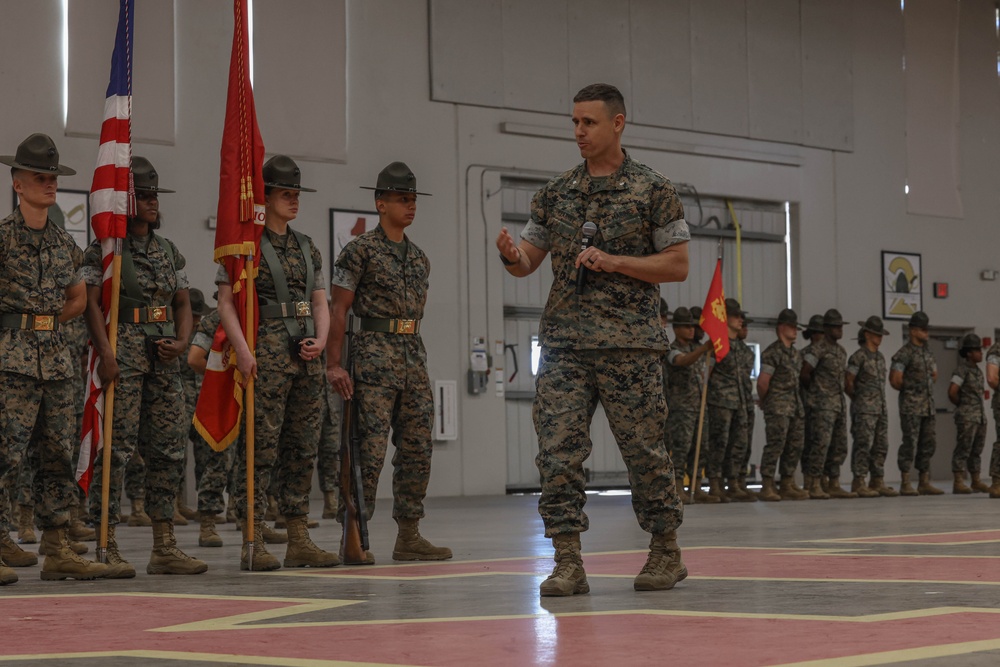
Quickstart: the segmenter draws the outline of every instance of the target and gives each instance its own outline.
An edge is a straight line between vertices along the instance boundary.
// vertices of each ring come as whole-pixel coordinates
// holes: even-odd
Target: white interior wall
[[[964,219],[948,220],[906,214],[905,98],[902,70],[903,29],[898,0],[858,0],[839,2],[852,30],[852,153],[685,130],[632,126],[626,132],[632,154],[676,180],[692,183],[705,193],[794,202],[796,284],[793,303],[802,316],[836,306],[852,321],[880,311],[879,251],[885,249],[921,252],[926,273],[924,303],[933,323],[973,327],[990,336],[996,324],[997,283],[978,280],[980,269],[998,268],[994,250],[1000,122],[996,69],[997,42],[991,0],[966,0],[961,3],[959,60],[961,121],[959,151]],[[482,189],[495,192],[501,172],[512,170],[555,173],[578,162],[568,117],[550,113],[431,101],[429,4],[402,0],[347,0],[347,144],[341,163],[300,161],[304,182],[320,191],[304,196],[297,227],[313,237],[329,263],[328,208],[368,209],[371,192],[362,190],[386,163],[401,158],[415,171],[421,188],[435,195],[422,198],[411,237],[428,252],[433,267],[424,333],[432,379],[455,379],[464,388],[471,336],[503,338],[499,264],[491,244],[494,236],[498,217],[499,196],[480,206]],[[175,144],[137,144],[134,151],[152,159],[165,186],[179,191],[162,199],[165,230],[188,259],[192,283],[211,293],[213,234],[204,221],[215,212],[219,153],[230,48],[232,12],[230,3],[175,0]],[[55,137],[64,162],[78,169],[78,175],[60,180],[63,187],[88,190],[97,139],[64,135],[62,98],[61,3],[56,0],[0,0],[5,23],[33,28],[9,32],[0,43],[0,78],[7,93],[0,111],[0,152],[11,153],[27,134],[40,130]],[[436,445],[430,495],[466,495],[503,492],[505,463],[504,401],[491,393],[472,398],[461,391],[459,440]],[[494,70],[486,78],[509,87],[493,92],[506,101],[547,88],[532,72],[545,62],[483,62]],[[298,59],[322,58],[330,46],[290,40],[286,47]],[[899,435],[894,392],[889,389],[891,450],[887,469],[892,480]],[[540,32],[566,35],[565,21],[587,18],[554,11]],[[254,74],[262,90],[268,77],[295,77],[295,73],[257,61]],[[899,324],[892,323],[885,344],[888,357],[901,343]],[[310,18],[289,6],[283,27],[281,33]],[[930,283],[949,281],[951,298],[932,300]],[[817,112],[808,95],[816,81],[803,81],[804,119]],[[298,85],[304,105],[314,98],[311,79]],[[261,126],[264,143],[282,132]],[[543,128],[540,132],[503,131],[513,126]],[[100,60],[110,61],[111,43],[92,46],[107,52]],[[803,0],[801,12],[816,11],[817,3]],[[268,34],[269,26],[256,24],[257,40]],[[559,100],[566,82],[559,77],[554,88]],[[521,34],[504,25],[504,40]],[[751,90],[765,90],[770,82],[761,80]],[[505,53],[520,51],[504,41]],[[146,1],[137,2],[137,22]],[[824,128],[813,119],[805,127]],[[388,473],[379,492],[388,490]],[[645,12],[658,3],[643,2]],[[752,77],[768,77],[757,68]]]

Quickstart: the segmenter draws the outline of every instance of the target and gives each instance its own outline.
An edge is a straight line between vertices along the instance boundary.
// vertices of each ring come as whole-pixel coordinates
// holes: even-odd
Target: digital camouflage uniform
[[[9,499],[20,461],[27,456],[35,473],[32,485],[36,522],[43,531],[68,525],[70,507],[77,501],[77,487],[74,477],[72,456],[74,441],[80,437],[75,429],[77,388],[79,381],[79,362],[63,330],[40,331],[10,327],[6,321],[0,329],[0,488],[4,501],[0,507],[0,519],[7,525],[11,520]],[[44,229],[37,232],[28,228],[19,208],[0,222],[0,315],[51,315],[56,322],[65,305],[65,290],[78,283],[79,257],[74,239],[50,220]]]
[[[155,335],[173,335],[170,322],[140,324],[128,321],[128,314],[135,310],[123,307],[119,318],[116,358],[121,372],[115,387],[109,499],[109,517],[118,517],[126,467],[137,451],[145,463],[144,487],[147,513],[153,521],[169,521],[173,518],[176,493],[183,475],[186,425],[186,407],[180,373],[180,359],[165,362],[149,359],[146,342],[147,330],[155,331]],[[189,288],[185,259],[171,241],[152,235],[141,237],[129,233],[124,241],[132,257],[138,285],[147,306],[171,306],[175,293]],[[87,250],[81,275],[88,286],[101,288],[103,280],[101,244],[96,241]],[[90,492],[90,512],[95,524],[100,521],[101,507],[103,457],[97,457]],[[171,247],[169,251],[164,248],[159,239]],[[124,280],[121,294],[125,296]]]
[[[325,383],[324,415],[317,458],[317,470],[320,488],[325,493],[339,490],[341,423],[341,409],[337,394]]]
[[[919,347],[908,341],[892,358],[890,370],[903,372],[903,384],[899,394],[899,410],[903,438],[898,454],[898,465],[901,472],[908,473],[913,465],[921,473],[930,473],[930,463],[936,447],[935,428],[936,424],[933,391],[936,364],[926,345]]]
[[[996,430],[996,439],[993,446],[990,462],[990,467],[989,472],[995,481],[1000,481],[1000,391],[992,391],[991,407],[994,418],[994,422]],[[984,355],[987,365],[992,365],[1000,369],[1000,342],[996,342],[988,349]]]
[[[213,450],[195,428],[191,428],[189,436],[193,444],[195,463],[195,473],[198,497],[197,508],[200,513],[219,514],[225,511],[225,499],[223,494],[226,488],[238,446],[231,446],[220,452]],[[191,345],[210,352],[213,339],[220,322],[220,315],[216,309],[201,319],[192,338]],[[197,378],[197,390],[199,393],[203,376],[192,372]],[[193,417],[193,407],[197,401],[197,393],[194,403],[189,405]]]
[[[576,295],[576,260],[582,244],[582,225],[588,220],[599,227],[592,245],[612,255],[647,256],[690,239],[680,200],[669,180],[626,155],[618,171],[605,178],[591,178],[585,162],[550,181],[533,197],[530,220],[521,234],[523,240],[551,254],[553,282],[540,323],[539,336],[542,349],[533,414],[540,449],[535,461],[543,483],[539,507],[547,538],[586,531],[584,462],[591,453],[590,424],[597,402],[601,402],[629,473],[633,508],[642,529],[655,535],[673,532],[682,522],[683,509],[676,490],[672,462],[663,441],[665,402],[662,386],[661,356],[666,348],[666,335],[659,321],[659,286],[618,273],[588,272],[584,294]]]
[[[805,472],[813,477],[827,476],[831,478],[839,478],[841,466],[847,458],[847,414],[844,393],[844,381],[847,362],[846,350],[837,343],[823,338],[811,345],[809,351],[803,353],[803,362],[808,364],[814,369],[807,389],[809,412],[810,457]]]
[[[730,353],[715,365],[709,378],[707,398],[708,445],[705,460],[706,475],[710,478],[735,478],[739,476],[738,466],[742,461],[747,441],[747,405],[753,400],[747,393],[747,385],[742,379],[742,374],[750,371],[744,367],[745,361],[737,350],[737,339],[730,339]]]
[[[266,489],[274,489],[280,515],[287,517],[308,515],[312,473],[320,435],[325,377],[325,366],[322,356],[309,361],[291,355],[289,331],[281,317],[261,317],[256,343],[257,378],[255,382],[255,430],[254,453],[255,517],[263,517],[267,506]],[[303,235],[309,248],[301,248],[291,227],[284,236],[265,228],[263,232],[269,238],[285,275],[291,302],[312,302],[312,293],[307,293],[306,252],[310,253],[313,270],[312,291],[323,290],[322,259],[312,240]],[[235,455],[236,509],[239,518],[246,519],[248,515],[246,491],[246,441],[240,438]],[[255,286],[260,303],[280,304],[271,268],[262,258]],[[224,266],[219,266],[216,284],[229,284],[229,278]],[[302,331],[306,331],[306,317],[296,317]]]
[[[378,481],[384,462],[391,428],[395,452],[392,459],[393,519],[419,520],[424,517],[424,499],[429,481],[432,452],[433,396],[426,365],[426,351],[420,334],[398,334],[362,330],[353,336],[354,396],[358,409],[358,427],[361,438],[361,469],[366,508],[369,518],[373,515]],[[430,263],[424,252],[405,236],[402,244],[391,243],[380,225],[349,242],[336,261],[332,284],[354,294],[352,310],[359,318],[419,320],[423,318],[429,284]]]
[[[751,454],[756,408],[753,398],[754,388],[751,374],[754,366],[755,356],[753,349],[738,337],[735,349],[740,356],[740,361],[744,370],[741,374],[741,380],[744,384],[744,391],[748,399],[746,405],[746,442],[744,446],[742,459],[733,462],[738,468],[738,476],[746,475]]]
[[[786,346],[778,338],[762,352],[760,373],[771,375],[767,391],[762,400],[765,422],[766,442],[760,464],[762,479],[774,479],[780,458],[780,474],[782,479],[793,478],[801,456],[805,436],[804,425],[805,413],[799,389],[799,380],[803,361],[801,353],[792,345]]]
[[[668,353],[669,370],[666,395],[669,408],[666,423],[666,439],[676,475],[681,476],[685,473],[691,474],[691,451],[696,439],[705,364],[705,357],[700,358],[692,365],[684,367],[671,365],[677,357],[694,351],[700,344],[693,341],[687,345],[674,340]]]
[[[954,415],[957,439],[952,459],[952,472],[962,472],[979,473],[981,469],[981,456],[984,448],[987,428],[983,397],[985,385],[983,372],[978,365],[966,362],[960,365],[953,373],[950,381],[959,387],[958,402]]]
[[[888,420],[885,386],[887,371],[885,357],[880,351],[873,352],[861,346],[848,360],[847,372],[854,376],[854,395],[851,401],[851,431],[853,442],[851,467],[854,477],[866,478],[870,473],[872,478],[884,478],[884,463],[888,450],[887,424]]]

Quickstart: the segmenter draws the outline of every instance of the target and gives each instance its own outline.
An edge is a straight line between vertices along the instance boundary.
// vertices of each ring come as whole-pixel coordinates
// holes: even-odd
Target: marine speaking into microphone
[[[592,245],[593,239],[598,229],[596,224],[591,221],[586,221],[582,227],[583,237],[581,253]],[[583,293],[588,271],[582,262],[578,268],[576,279],[576,287],[575,291],[578,295]]]

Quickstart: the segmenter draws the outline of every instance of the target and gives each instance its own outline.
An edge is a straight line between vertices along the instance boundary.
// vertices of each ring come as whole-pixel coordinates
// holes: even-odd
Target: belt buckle
[[[32,323],[32,329],[36,331],[53,331],[55,328],[55,317],[52,315],[34,315]]]
[[[167,311],[166,307],[158,306],[155,306],[147,308],[147,322],[165,322],[167,318]]]
[[[297,302],[294,304],[295,308],[295,313],[297,317],[309,317],[312,315],[311,308],[311,303],[303,301],[304,302]]]
[[[396,320],[396,334],[415,334],[416,320],[410,319],[404,320]]]

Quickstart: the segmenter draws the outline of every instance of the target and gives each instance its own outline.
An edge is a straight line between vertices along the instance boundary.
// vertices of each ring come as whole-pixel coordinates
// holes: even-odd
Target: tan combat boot
[[[973,493],[973,489],[965,483],[965,471],[961,472],[954,472],[953,490],[953,494],[960,494],[964,495]]]
[[[980,472],[971,472],[971,483],[970,485],[974,492],[979,493],[984,493],[989,492],[990,487],[982,481]]]
[[[266,544],[284,544],[288,542],[289,538],[287,532],[283,530],[272,529],[266,522],[262,522],[260,536]]]
[[[277,558],[268,552],[262,538],[263,522],[258,515],[254,526],[255,532],[252,571],[268,571],[280,569],[281,565]],[[248,560],[248,555],[246,521],[244,520],[241,524],[243,537],[242,544],[240,569],[245,571],[251,569]]]
[[[327,519],[336,519],[338,508],[338,493],[335,489],[331,491],[326,491],[323,493],[324,497],[324,505],[321,517]]]
[[[215,514],[208,512],[202,512],[200,515],[200,529],[198,542],[200,547],[223,547],[223,541],[221,537],[215,529]]]
[[[187,520],[192,521],[200,518],[199,512],[186,505],[183,501],[178,498],[176,502],[176,511]]]
[[[726,480],[727,484],[727,494],[730,499],[735,502],[756,502],[757,500],[756,495],[755,495],[743,490],[740,486],[737,478],[730,478]]]
[[[146,570],[149,575],[162,574],[195,575],[205,572],[208,568],[206,563],[187,555],[177,547],[173,529],[173,522],[158,520],[153,522],[153,548]]]
[[[873,476],[870,481],[869,488],[877,492],[881,497],[896,497],[900,495],[898,491],[884,483],[884,477],[875,477]]]
[[[70,510],[69,539],[77,541],[96,541],[96,531],[85,524],[82,518],[83,514],[81,508],[77,505],[73,505]]]
[[[700,479],[691,481],[691,491],[688,495],[693,498],[693,503],[704,504],[717,504],[721,502],[719,498],[703,491]]]
[[[823,488],[822,482],[822,478],[818,476],[810,476],[809,479],[810,485],[807,490],[808,490],[810,499],[829,499],[830,497]]]
[[[727,503],[732,502],[725,492],[721,478],[709,478],[709,495],[718,498],[718,502],[723,503]]]
[[[139,498],[131,500],[131,512],[127,520],[127,525],[131,527],[147,527],[152,525],[152,521],[144,509],[144,499]]]
[[[858,495],[858,497],[865,498],[871,498],[880,496],[879,491],[869,488],[864,477],[862,476],[854,476],[852,483],[852,492]]]
[[[901,472],[901,487],[899,492],[901,496],[915,496],[919,495],[916,489],[911,485],[909,472]]]
[[[77,554],[80,555],[87,553],[89,549],[85,544],[68,538],[68,533],[67,531],[68,547]],[[51,545],[42,540],[39,545],[38,555],[45,556],[51,555],[48,550]]]
[[[337,554],[320,549],[311,539],[307,527],[307,515],[285,517],[288,527],[288,545],[283,563],[283,567],[333,567],[340,564],[340,560]]]
[[[46,546],[46,556],[41,569],[40,578],[44,580],[64,580],[68,578],[83,580],[87,580],[105,577],[109,569],[107,565],[88,561],[84,559],[70,548],[67,527],[43,531],[41,544]]]
[[[554,559],[556,565],[552,572],[546,580],[542,582],[539,589],[541,597],[562,596],[569,596],[589,593],[590,589],[583,566],[579,533],[570,533],[554,536],[552,542],[555,550]]]
[[[781,478],[778,492],[782,500],[804,500],[810,497],[808,492],[796,485],[793,475]]]
[[[840,485],[839,476],[828,478],[825,489],[831,498],[845,499],[856,498],[860,497],[857,493],[845,491]]]
[[[671,531],[667,533],[652,536],[650,543],[650,551],[646,562],[634,581],[634,590],[639,591],[649,591],[668,590],[687,577],[688,573],[681,559],[681,552],[676,541],[676,531]]]
[[[682,503],[687,504],[691,502],[690,496],[686,492],[684,488],[683,481],[683,477],[675,477],[675,488],[676,486],[678,496]]]
[[[398,531],[392,556],[393,560],[406,561],[434,561],[452,559],[452,549],[445,547],[437,547],[431,543],[418,532],[418,519],[409,519],[397,518]]]
[[[17,524],[18,534],[18,543],[23,544],[33,544],[37,543],[37,536],[34,530],[34,508],[29,506],[18,505],[18,520]]]
[[[0,530],[0,557],[9,567],[28,567],[37,565],[38,561],[38,556],[34,553],[24,550],[17,544],[13,540],[5,529]]]
[[[992,484],[989,488],[989,498],[1000,498],[1000,476],[994,476],[991,478]]]
[[[186,526],[189,523],[187,518],[184,516],[180,510],[179,500],[175,499],[174,508],[174,514],[170,522],[174,525]]]
[[[944,493],[943,490],[933,486],[930,479],[930,472],[921,472],[919,475],[919,481],[917,489],[918,494],[923,495],[940,495]]]
[[[758,497],[761,501],[774,502],[782,501],[782,497],[776,489],[773,477],[764,477],[762,480],[762,486],[761,490],[758,494]]]
[[[118,548],[115,530],[116,526],[112,524],[108,526],[108,542],[106,556],[106,562],[108,570],[104,578],[109,579],[129,579],[136,577],[136,571],[133,565],[123,558]]]
[[[2,557],[0,557],[0,586],[12,584],[18,582],[18,577],[15,571],[11,568],[6,566]]]

